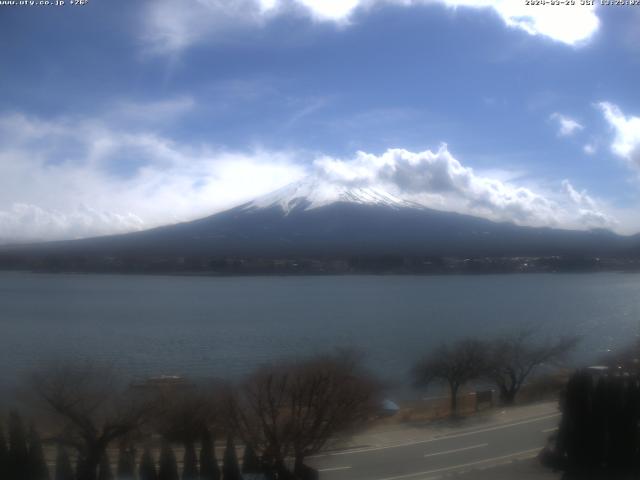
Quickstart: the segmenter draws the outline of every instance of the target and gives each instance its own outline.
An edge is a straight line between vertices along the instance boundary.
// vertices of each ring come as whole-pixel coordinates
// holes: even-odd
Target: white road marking
[[[562,413],[555,413],[522,421],[506,424],[499,425],[478,430],[468,431],[460,433],[448,435],[417,441],[401,443],[377,447],[368,447],[324,454],[312,456],[308,458],[315,458],[336,456],[363,453],[410,446],[424,444],[444,440],[456,438],[509,428],[515,426],[538,422],[544,420],[560,416]]]
[[[334,467],[319,469],[316,471],[321,472],[325,472],[336,471],[347,470],[353,468],[350,466],[345,466],[341,467]]]
[[[427,454],[424,455],[425,458],[439,455],[443,455],[453,453],[474,449],[485,447],[489,445],[488,443],[484,443],[482,444],[481,444],[465,447],[450,450],[439,452]]]
[[[496,457],[486,459],[462,464],[426,471],[383,478],[377,480],[398,480],[434,474],[469,467],[479,465],[490,462],[498,461],[525,455],[539,451],[544,447],[538,447],[531,449],[522,451],[507,455]]]
[[[551,428],[542,430],[542,433],[548,433],[558,430],[558,427],[555,427]]]

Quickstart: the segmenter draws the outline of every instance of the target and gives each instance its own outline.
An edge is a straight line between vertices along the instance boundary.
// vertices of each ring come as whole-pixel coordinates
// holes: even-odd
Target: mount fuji
[[[242,206],[246,210],[278,207],[286,214],[297,209],[310,210],[327,206],[334,203],[348,203],[364,205],[375,205],[398,209],[403,208],[422,208],[419,204],[407,201],[378,188],[368,187],[350,187],[336,184],[313,177],[308,177],[300,181],[295,182],[264,196],[258,198]]]
[[[355,256],[438,257],[525,257],[558,256],[627,257],[640,255],[640,237],[623,237],[606,230],[583,231],[519,226],[511,223],[500,223],[477,217],[431,209],[376,188],[348,187],[317,178],[308,178],[236,207],[198,220],[132,233],[85,239],[8,247],[0,250],[0,259],[10,257],[107,258],[125,259],[156,258],[173,260],[188,258],[349,258]]]

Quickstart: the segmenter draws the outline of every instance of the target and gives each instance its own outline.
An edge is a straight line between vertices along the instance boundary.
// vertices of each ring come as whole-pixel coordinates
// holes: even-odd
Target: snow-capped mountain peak
[[[328,181],[312,177],[307,177],[266,195],[260,197],[245,205],[244,209],[248,210],[279,207],[287,214],[296,209],[310,210],[338,202],[342,202],[369,205],[381,205],[394,208],[422,208],[418,204],[404,200],[382,189],[373,187],[356,187],[334,184]]]

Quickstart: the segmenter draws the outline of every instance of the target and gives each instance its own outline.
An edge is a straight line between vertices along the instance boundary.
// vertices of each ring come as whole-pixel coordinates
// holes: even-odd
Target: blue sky
[[[67,238],[134,230],[203,216],[248,200],[310,174],[335,183],[385,188],[429,206],[523,224],[575,228],[611,228],[625,234],[640,231],[640,94],[640,7],[528,6],[518,0],[224,0],[152,1],[90,0],[85,6],[0,6],[0,241]]]

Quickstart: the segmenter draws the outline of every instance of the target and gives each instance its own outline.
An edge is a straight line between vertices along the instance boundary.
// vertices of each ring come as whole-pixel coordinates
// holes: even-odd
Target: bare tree
[[[182,474],[183,480],[192,480],[199,477],[198,468],[198,459],[195,448],[195,443],[201,439],[206,431],[210,430],[216,423],[222,403],[222,385],[216,384],[190,384],[174,387],[158,389],[157,406],[157,413],[154,419],[155,430],[170,442],[178,442],[184,445],[183,469]]]
[[[77,365],[63,364],[38,373],[33,376],[34,389],[46,412],[50,415],[58,434],[55,439],[60,443],[71,446],[76,449],[79,457],[79,470],[76,474],[77,480],[95,480],[99,464],[109,444],[114,441],[126,437],[145,423],[153,409],[150,402],[133,394],[117,382],[114,372],[110,369],[90,364]]]
[[[218,421],[223,403],[225,389],[222,385],[209,384],[205,385],[192,385],[158,390],[155,402],[156,406],[153,424],[158,433],[171,442],[180,442],[186,447],[200,440],[205,430],[210,429]]]
[[[513,404],[517,395],[527,378],[540,366],[544,364],[554,364],[565,358],[575,347],[578,341],[578,337],[572,336],[563,336],[553,340],[536,341],[536,330],[532,328],[524,328],[513,334],[504,336],[489,342],[487,352],[486,376],[498,386],[501,401],[505,404]]]
[[[486,361],[485,346],[481,341],[473,339],[464,339],[450,345],[443,345],[435,350],[416,365],[413,372],[417,385],[426,386],[436,381],[447,384],[450,391],[450,406],[452,415],[456,415],[458,410],[458,395],[460,388],[470,381],[481,377],[485,370]]]
[[[235,396],[232,417],[236,430],[243,436],[244,440],[262,452],[263,462],[282,477],[287,479],[288,472],[285,466],[286,459],[292,456],[295,460],[294,471],[298,473],[303,470],[305,458],[320,451],[339,434],[349,431],[370,417],[376,401],[379,386],[362,368],[358,359],[352,353],[340,352],[335,354],[318,356],[299,363],[284,363],[260,369],[245,382]]]

